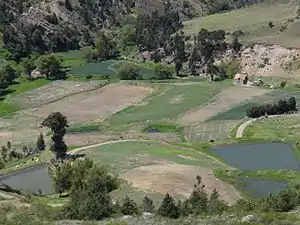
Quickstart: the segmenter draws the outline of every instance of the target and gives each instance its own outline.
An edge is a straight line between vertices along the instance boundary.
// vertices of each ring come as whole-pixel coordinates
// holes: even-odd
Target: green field
[[[163,89],[158,93],[157,93],[145,100],[139,105],[133,106],[126,109],[115,114],[108,120],[111,125],[119,125],[149,121],[156,122],[154,121],[169,120],[174,118],[188,110],[196,107],[209,100],[215,95],[220,92],[223,86],[226,86],[225,83],[211,83],[203,82],[203,83],[183,85],[169,85],[159,86]]]
[[[216,14],[204,17],[200,17],[186,22],[184,24],[185,26],[184,31],[188,34],[194,34],[203,28],[210,30],[223,29],[228,32],[232,32],[238,30],[242,30],[245,34],[242,40],[246,42],[261,42],[277,44],[287,46],[299,47],[300,43],[298,39],[299,33],[300,22],[294,19],[296,15],[297,6],[295,2],[287,0],[281,0],[274,3],[263,3],[249,7],[224,13]],[[274,27],[270,28],[268,25],[269,21],[273,23]],[[282,29],[285,25],[286,29]]]
[[[73,68],[73,67],[77,67],[85,63],[86,62],[85,57],[84,51],[82,50],[75,50],[71,51],[58,53],[54,53],[58,56],[62,58],[62,60],[63,66]]]
[[[300,129],[299,115],[289,115],[291,116],[286,116],[274,118],[269,118],[258,121],[255,122],[247,127],[244,134],[246,138],[261,138],[265,139],[274,140],[299,141],[300,139]]]
[[[226,120],[239,120],[244,118],[246,110],[251,107],[258,104],[271,103],[276,103],[280,100],[282,99],[286,99],[292,96],[296,97],[295,98],[298,103],[300,100],[300,91],[291,91],[279,90],[275,90],[262,96],[257,97],[253,99],[243,103],[229,110],[219,114],[209,119],[209,121]]]
[[[51,82],[45,79],[39,79],[37,80],[32,81],[24,80],[20,80],[18,84],[10,85],[7,89],[8,93],[7,95],[4,91],[4,95],[0,96],[0,116],[3,116],[19,110],[19,106],[15,104],[10,102],[10,97],[12,97],[23,93],[31,90],[37,88],[41,87]]]
[[[210,168],[215,166],[219,166],[224,165],[208,156],[198,151],[183,149],[169,145],[165,145],[152,143],[148,142],[139,142],[132,141],[120,143],[109,144],[87,150],[83,152],[97,164],[107,166],[110,171],[117,174],[139,166],[147,165],[152,164],[159,160],[165,160],[176,163],[188,165],[200,165],[204,167]],[[181,154],[187,157],[187,158],[180,157]]]

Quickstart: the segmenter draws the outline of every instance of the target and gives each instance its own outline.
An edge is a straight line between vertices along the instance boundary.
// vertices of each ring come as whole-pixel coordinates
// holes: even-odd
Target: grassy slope
[[[185,26],[184,31],[189,34],[196,34],[202,27],[210,30],[223,29],[228,32],[232,32],[236,30],[242,30],[246,34],[242,41],[249,42],[263,42],[281,45],[285,46],[285,45],[297,47],[300,47],[299,34],[300,21],[296,20],[293,22],[289,21],[289,25],[285,31],[280,32],[280,28],[291,19],[296,16],[297,5],[293,2],[287,5],[288,0],[280,2],[284,4],[276,3],[268,4],[264,3],[253,6],[249,8],[244,8],[229,12],[212,15],[204,17],[200,17],[186,22],[184,24]],[[269,28],[268,23],[271,22],[275,25],[273,28]]]
[[[144,104],[139,105],[130,107],[112,116],[108,121],[113,125],[121,125],[125,124],[134,123],[144,122],[148,120],[153,121],[169,120],[190,109],[198,106],[207,101],[215,95],[220,92],[223,86],[228,86],[228,84],[222,83],[212,83],[202,82],[194,84],[186,85],[175,85],[173,86],[169,85],[164,87],[165,89],[158,93],[154,94],[151,98],[144,100]]]
[[[11,93],[5,96],[1,96],[0,99],[0,116],[4,116],[5,115],[13,112],[18,110],[19,109],[18,105],[14,104],[9,101],[9,98],[12,96],[18,95],[33,89],[36,88],[43,86],[49,83],[49,81],[44,79],[40,79],[33,81],[21,80],[19,84],[16,84],[9,86],[8,90],[12,91]]]

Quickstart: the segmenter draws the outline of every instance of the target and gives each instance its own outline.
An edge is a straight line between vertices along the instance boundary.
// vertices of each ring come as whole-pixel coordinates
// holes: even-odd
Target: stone
[[[124,215],[121,220],[124,221],[125,220],[129,220],[133,218],[132,216],[128,215]]]
[[[245,223],[251,223],[255,221],[256,219],[257,218],[253,215],[246,215],[248,216],[244,216],[242,219],[242,222]]]
[[[148,219],[153,217],[154,215],[152,213],[148,212],[143,212],[142,215],[144,219]]]

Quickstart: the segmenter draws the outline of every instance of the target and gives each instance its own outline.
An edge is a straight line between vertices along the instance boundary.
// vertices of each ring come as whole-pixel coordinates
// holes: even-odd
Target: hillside
[[[56,51],[63,51],[71,49],[75,49],[92,43],[96,32],[103,28],[109,28],[122,25],[127,17],[141,12],[146,14],[151,8],[156,9],[160,9],[163,1],[159,0],[150,1],[130,0],[125,1],[119,0],[111,0],[105,1],[95,0],[91,1],[75,0],[59,0],[41,1],[29,0],[25,1],[11,0],[8,1],[0,0],[0,31],[2,30],[4,34],[3,38],[6,46],[10,49],[26,52],[29,51],[43,51],[47,50]],[[197,16],[210,14],[221,11],[239,8],[251,4],[258,2],[260,0],[225,0],[205,1],[201,0],[175,1],[171,0],[169,5],[174,11],[178,12],[182,19],[191,18]]]

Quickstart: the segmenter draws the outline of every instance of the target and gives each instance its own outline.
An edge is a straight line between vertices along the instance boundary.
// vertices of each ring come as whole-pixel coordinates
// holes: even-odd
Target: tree
[[[154,68],[155,75],[156,79],[161,80],[170,79],[174,78],[173,77],[174,70],[171,67],[159,64],[157,64]]]
[[[178,207],[176,205],[173,198],[167,193],[162,202],[158,210],[158,215],[165,217],[168,217],[173,219],[177,219],[180,215],[180,211]]]
[[[202,185],[202,178],[199,176],[196,177],[197,183],[194,189],[189,198],[189,202],[191,206],[191,210],[196,214],[199,214],[207,212],[208,196],[208,195],[204,189],[205,185]]]
[[[4,146],[2,146],[1,151],[1,156],[2,160],[1,161],[5,163],[7,162],[8,151],[6,147]]]
[[[63,79],[66,77],[66,73],[62,71],[62,59],[58,57],[53,54],[49,54],[51,55],[44,55],[39,58],[38,69],[39,67],[40,72],[46,75],[47,79]]]
[[[295,97],[290,97],[287,101],[288,107],[290,112],[291,111],[295,111],[296,109],[296,101]]]
[[[112,42],[108,39],[104,33],[105,32],[100,32],[99,36],[96,39],[95,44],[95,48],[98,52],[98,60],[100,60],[101,61],[110,59],[112,56],[112,52],[114,48],[114,46]]]
[[[135,66],[131,64],[123,64],[119,69],[117,72],[118,73],[118,77],[122,80],[141,80],[143,79],[139,72],[139,69]]]
[[[66,163],[67,164],[62,164],[57,167],[55,171],[55,174],[53,178],[54,182],[54,188],[57,193],[59,193],[59,195],[60,197],[62,193],[69,190],[71,188],[72,180],[72,174],[73,170],[71,165]]]
[[[37,139],[36,144],[37,149],[40,151],[45,150],[45,143],[44,138],[42,133],[41,132]]]
[[[22,63],[23,68],[23,72],[27,75],[30,75],[32,71],[36,68],[35,64],[33,60],[29,58],[25,59]]]
[[[14,80],[16,77],[16,70],[8,63],[6,63],[0,67],[0,83],[3,83],[3,87],[2,88],[6,88],[8,84],[9,85],[12,84]],[[2,85],[0,87],[1,88]]]
[[[153,212],[154,208],[153,201],[149,198],[146,196],[145,196],[142,203],[141,207],[144,212]]]
[[[210,196],[208,204],[208,211],[211,213],[221,213],[225,211],[227,207],[226,203],[222,200],[221,201],[220,196],[217,190],[215,188],[210,195]]]
[[[82,161],[75,161],[75,162],[72,168],[72,178],[70,192],[70,202],[64,210],[64,214],[66,218],[70,219],[87,220],[100,220],[104,218],[109,217],[115,211],[113,203],[109,193],[114,190],[117,189],[119,184],[117,178],[113,177],[108,173],[106,169],[100,167],[96,167],[91,160],[86,159]]]
[[[64,158],[66,154],[67,148],[67,147],[63,139],[64,136],[66,132],[66,128],[68,127],[67,120],[68,119],[59,112],[57,112],[50,114],[41,124],[42,126],[50,128],[53,133],[53,134],[52,138],[51,136],[52,142],[50,149],[54,152],[56,153],[56,157],[59,158]]]
[[[131,199],[127,196],[126,196],[122,203],[121,208],[121,212],[125,215],[132,215],[137,213],[138,211],[137,204]]]

